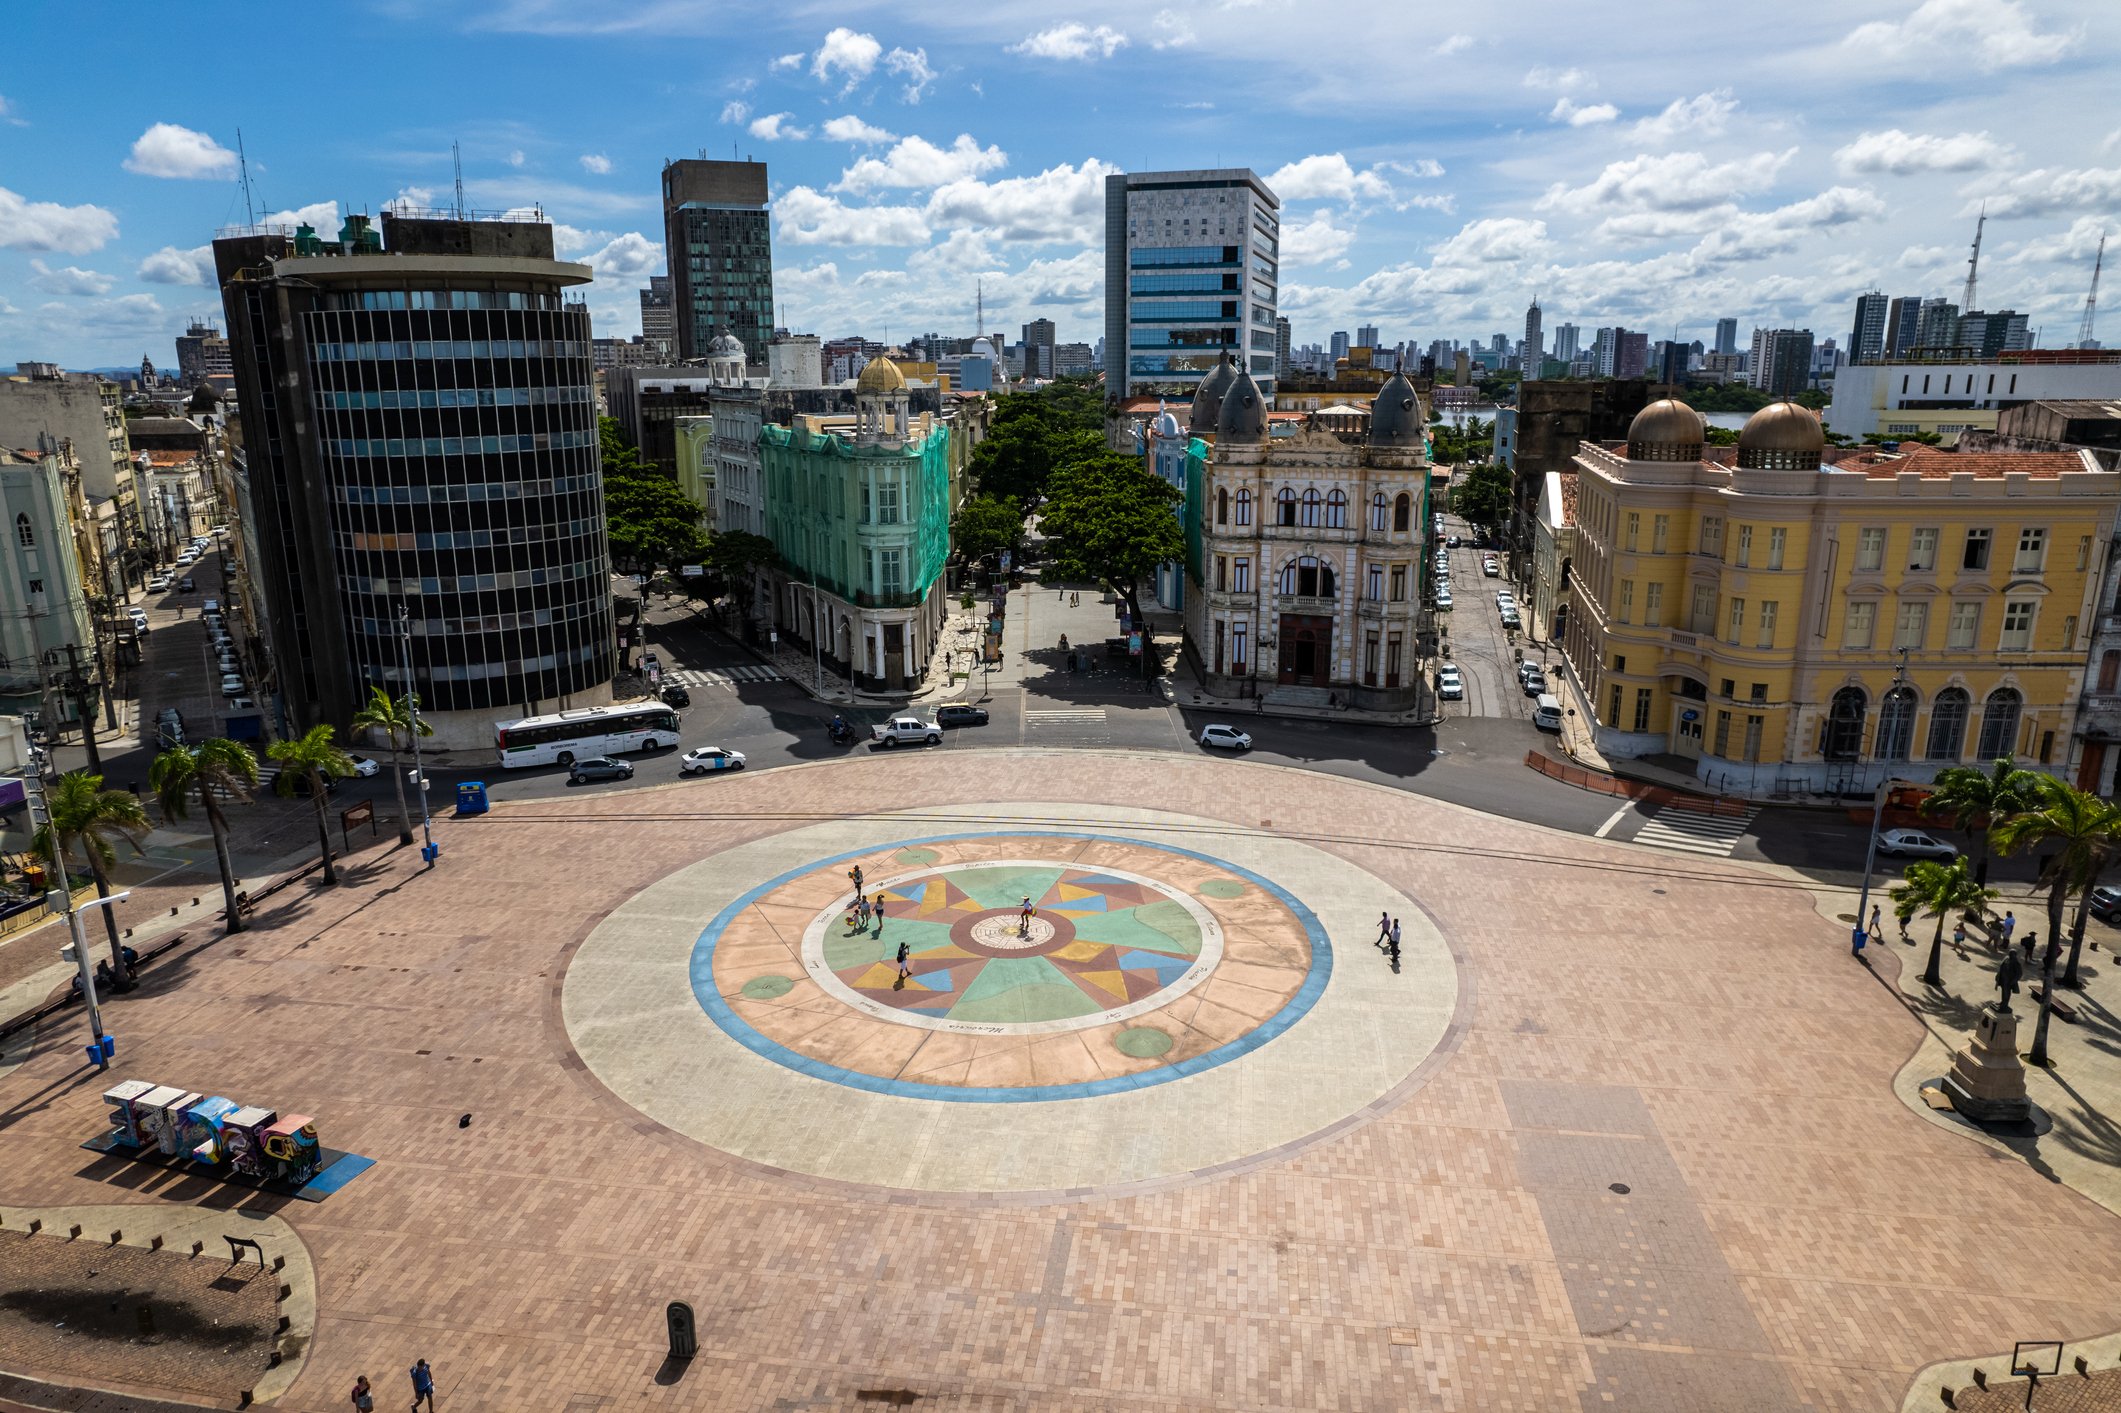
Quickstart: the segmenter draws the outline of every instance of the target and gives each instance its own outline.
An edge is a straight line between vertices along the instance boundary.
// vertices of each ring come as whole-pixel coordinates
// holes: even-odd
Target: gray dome
[[[1202,379],[1195,392],[1189,420],[1189,430],[1196,433],[1213,433],[1218,425],[1220,410],[1224,397],[1236,379],[1237,371],[1233,357],[1226,354],[1213,370]]]
[[[743,361],[747,356],[743,344],[728,333],[724,332],[717,335],[709,344],[708,357],[715,360],[732,359]]]
[[[1373,401],[1368,444],[1380,448],[1419,447],[1425,445],[1425,432],[1417,390],[1400,370],[1385,382]]]
[[[1264,441],[1266,434],[1266,411],[1259,389],[1248,372],[1239,372],[1234,383],[1223,396],[1216,429],[1218,443]]]

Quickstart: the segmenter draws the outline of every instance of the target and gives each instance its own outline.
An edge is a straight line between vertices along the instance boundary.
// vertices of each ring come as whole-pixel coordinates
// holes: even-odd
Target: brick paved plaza
[[[315,1267],[315,1333],[278,1408],[337,1410],[360,1372],[389,1408],[424,1355],[448,1409],[828,1409],[891,1403],[953,1409],[1897,1409],[1924,1365],[2121,1329],[2121,1219],[2020,1162],[1916,1114],[1892,1089],[1925,1032],[1848,954],[1809,890],[1765,873],[1567,836],[1349,781],[1236,762],[1089,752],[886,756],[528,805],[438,825],[441,866],[423,873],[412,850],[361,859],[343,889],[295,900],[266,927],[196,953],[183,978],[112,1007],[121,1060],[108,1078],[80,1066],[71,1028],[0,1077],[0,1203],[24,1209],[222,1203],[285,1220]],[[317,1115],[322,1140],[378,1164],[321,1205],[226,1191],[86,1153],[107,1083],[137,1076]],[[666,1366],[662,1306],[677,1298],[698,1312],[700,1354]],[[884,898],[882,933],[847,918],[854,865]],[[1372,946],[1380,909],[1402,918],[1400,973]]]

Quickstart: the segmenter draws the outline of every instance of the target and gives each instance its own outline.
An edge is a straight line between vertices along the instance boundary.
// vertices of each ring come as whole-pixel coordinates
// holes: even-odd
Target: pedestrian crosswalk
[[[734,689],[738,684],[783,680],[783,674],[774,667],[762,665],[737,665],[718,669],[680,669],[666,670],[662,675],[661,681],[689,687],[713,687]]]
[[[1675,804],[1669,804],[1659,808],[1634,836],[1634,842],[1676,851],[1718,857],[1729,857],[1757,814],[1759,808],[1749,806],[1740,814],[1716,814]]]
[[[261,762],[258,768],[258,785],[246,793],[251,800],[274,795],[276,778],[281,773],[279,767],[266,765]],[[224,803],[233,802],[239,797],[225,786],[209,786],[209,792]]]
[[[1040,709],[1029,709],[1023,714],[1032,725],[1102,723],[1107,720],[1107,709],[1102,706],[1092,707]]]

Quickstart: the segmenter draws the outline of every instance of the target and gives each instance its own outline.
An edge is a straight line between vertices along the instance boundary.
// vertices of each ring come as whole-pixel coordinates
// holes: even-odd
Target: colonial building
[[[1609,756],[1676,755],[1714,786],[1751,793],[1866,790],[1884,776],[1925,781],[1946,766],[2006,757],[2027,768],[2064,768],[2121,481],[2084,452],[2011,454],[1865,450],[1827,455],[1818,416],[1789,402],[1754,413],[1741,435],[1733,465],[1705,458],[1703,420],[1683,403],[1667,399],[1642,410],[1619,447],[1584,442],[1578,451],[1579,501],[1564,648],[1592,711],[1598,748]]]
[[[1410,381],[1397,374],[1380,389],[1368,417],[1313,417],[1290,436],[1268,439],[1265,400],[1252,377],[1226,362],[1204,380],[1194,399],[1187,462],[1185,652],[1209,693],[1225,696],[1281,695],[1284,700],[1395,710],[1413,706],[1418,694],[1429,476],[1421,399]]]
[[[759,437],[766,529],[785,566],[775,574],[774,625],[783,638],[815,650],[835,670],[850,676],[860,690],[885,693],[913,690],[923,678],[940,637],[948,605],[943,579],[952,513],[951,433],[933,414],[911,415],[906,381],[889,358],[867,364],[857,383],[853,421],[798,415],[791,426],[766,425]]]
[[[96,677],[99,654],[69,515],[67,482],[57,452],[0,451],[0,602],[0,712],[44,711],[47,721],[78,719],[73,702],[50,690],[50,679],[78,662],[84,672]]]

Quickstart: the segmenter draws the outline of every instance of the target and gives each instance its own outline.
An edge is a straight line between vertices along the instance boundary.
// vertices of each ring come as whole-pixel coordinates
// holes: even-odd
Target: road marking
[[[1107,709],[1101,706],[1090,708],[1031,709],[1024,711],[1025,719],[1035,724],[1061,724],[1073,721],[1086,721],[1102,723],[1107,720]]]
[[[1619,807],[1595,832],[1594,837],[1603,839],[1607,837],[1615,826],[1632,811],[1634,805],[1630,804]]]
[[[663,674],[664,680],[687,687],[699,686],[732,689],[740,682],[759,682],[781,680],[783,675],[775,668],[757,665],[727,667],[723,669],[679,669],[667,671]]]
[[[1759,807],[1748,807],[1742,816],[1714,815],[1676,805],[1665,805],[1634,835],[1634,842],[1671,850],[1718,857],[1729,857],[1757,814]]]

